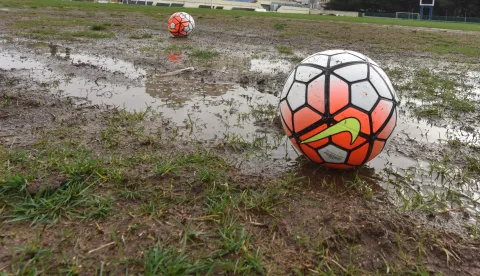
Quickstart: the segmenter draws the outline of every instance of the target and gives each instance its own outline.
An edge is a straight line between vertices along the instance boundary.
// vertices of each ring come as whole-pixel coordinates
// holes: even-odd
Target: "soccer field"
[[[150,7],[48,0],[28,1],[0,0],[0,275],[379,275],[480,274],[480,206],[479,202],[480,160],[479,144],[480,46],[479,25],[405,20]],[[367,55],[386,71],[399,97],[397,124],[393,135],[377,158],[353,170],[331,170],[312,163],[298,153],[284,133],[278,111],[279,97],[292,69],[305,58],[317,52],[342,48]],[[167,29],[167,19],[176,11],[186,11],[195,18],[196,28],[189,38],[173,39]]]
[[[204,9],[188,9],[180,8],[185,12],[202,15],[231,16],[243,16],[266,17],[287,18],[298,19],[321,20],[349,22],[366,23],[386,25],[392,25],[418,27],[448,29],[455,30],[476,31],[480,31],[480,24],[471,24],[431,21],[409,20],[392,19],[388,18],[358,17],[343,17],[316,15],[277,13],[273,12],[260,13],[245,11],[232,11]],[[131,5],[115,4],[100,4],[87,2],[52,0],[21,0],[17,1],[7,0],[1,0],[1,5],[7,7],[31,7],[35,8],[42,7],[78,7],[84,10],[95,10],[99,8],[117,11],[140,11],[145,13],[166,12],[175,10],[175,8]]]

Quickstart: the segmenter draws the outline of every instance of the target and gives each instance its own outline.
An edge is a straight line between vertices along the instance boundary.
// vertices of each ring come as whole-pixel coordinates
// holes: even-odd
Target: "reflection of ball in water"
[[[168,21],[168,28],[171,34],[175,37],[181,37],[188,36],[195,28],[195,23],[193,17],[192,17],[188,14],[184,12],[179,12],[172,14]]]
[[[383,149],[388,139],[396,126],[396,113],[397,97],[389,79],[383,70],[373,61],[367,57],[357,52],[340,50],[331,50],[315,54],[302,61],[291,73],[286,82],[280,97],[280,112],[283,126],[293,145],[309,159],[314,162],[334,168],[351,168],[364,164],[378,155]]]

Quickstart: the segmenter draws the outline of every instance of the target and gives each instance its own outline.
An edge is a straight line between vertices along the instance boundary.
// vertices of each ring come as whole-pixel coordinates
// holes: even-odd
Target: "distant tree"
[[[419,0],[332,0],[326,5],[326,9],[352,11],[361,11],[389,12],[392,13],[401,11],[404,12],[419,12]],[[434,10],[434,15],[465,16],[465,14],[469,17],[480,17],[480,0],[436,0]]]

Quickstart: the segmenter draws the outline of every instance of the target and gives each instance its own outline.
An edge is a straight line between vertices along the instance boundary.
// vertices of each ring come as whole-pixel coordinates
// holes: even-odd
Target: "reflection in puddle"
[[[31,69],[42,69],[42,65],[41,63],[22,55],[18,53],[8,52],[4,51],[0,51],[0,69],[5,70],[10,70],[14,69],[18,70]]]
[[[124,107],[128,110],[139,110],[144,109],[148,106],[156,107],[157,111],[184,130],[187,122],[195,131],[195,137],[206,141],[214,139],[216,143],[220,142],[233,148],[249,145],[255,145],[264,149],[268,147],[269,154],[275,159],[281,159],[280,163],[285,164],[285,158],[292,160],[298,156],[284,135],[278,131],[266,130],[261,124],[271,124],[271,120],[276,112],[277,98],[273,95],[261,93],[253,88],[243,88],[236,84],[218,84],[204,83],[194,80],[187,80],[182,77],[145,77],[131,85],[112,83],[102,79],[93,80],[81,77],[72,77],[60,74],[43,63],[12,53],[0,55],[0,69],[32,69],[24,75],[39,82],[52,84],[51,88],[65,96],[83,99],[93,105],[100,105]],[[121,69],[126,62],[103,57],[96,60],[96,64],[100,64],[99,60],[105,62],[103,66],[112,65],[101,70],[116,71]],[[71,54],[71,59],[74,65],[76,60],[89,61],[92,56]],[[277,169],[281,170],[285,167],[278,165]],[[136,72],[142,72],[142,69],[136,69]],[[62,53],[56,56],[64,56]],[[267,110],[267,115],[263,114]]]
[[[169,52],[168,54],[168,58],[171,62],[176,63],[182,61],[182,57],[180,52]]]
[[[288,73],[293,67],[293,66],[289,61],[283,60],[273,60],[255,59],[251,59],[250,71],[258,72],[266,74],[271,74],[279,72]]]
[[[75,66],[90,65],[108,72],[119,72],[132,80],[127,84],[113,83],[103,79],[94,80],[77,76],[73,77],[59,73],[63,70],[50,67],[47,61],[42,62],[15,52],[0,51],[0,70],[19,70],[16,75],[44,83],[52,83],[52,89],[61,92],[62,95],[83,98],[91,104],[125,107],[129,110],[139,110],[151,106],[174,123],[185,136],[192,137],[214,146],[221,144],[237,150],[247,146],[263,152],[258,158],[264,158],[262,162],[245,162],[241,167],[266,175],[274,175],[292,168],[298,155],[280,129],[272,125],[272,119],[276,114],[278,100],[275,96],[263,93],[251,88],[243,88],[236,84],[226,83],[204,83],[192,78],[188,79],[183,76],[160,77],[147,75],[146,71],[128,62],[107,57],[82,54],[58,53],[58,49],[50,47],[51,55],[68,61]],[[395,130],[393,143],[376,158],[359,170],[368,174],[384,175],[384,169],[389,172],[386,177],[391,180],[376,181],[387,190],[394,182],[401,186],[403,181],[409,181],[400,189],[409,194],[407,187],[413,187],[423,193],[441,193],[446,184],[460,186],[464,195],[460,200],[471,208],[479,208],[476,204],[467,204],[471,199],[480,199],[476,183],[458,183],[440,178],[439,174],[434,171],[430,173],[430,163],[424,160],[423,154],[415,160],[402,153],[402,147],[408,148],[408,144],[414,142],[425,145],[436,144],[448,139],[455,139],[477,145],[476,131],[463,131],[458,127],[447,126],[443,127],[430,125],[424,120],[415,119],[402,105],[399,111],[399,121]],[[284,72],[290,70],[291,63],[251,60],[251,70],[267,73],[273,73],[279,70]]]
[[[131,78],[141,80],[131,85],[112,83],[102,79],[92,80],[80,77],[68,77],[48,68],[46,64],[15,52],[1,51],[0,56],[0,69],[7,70],[18,69],[38,71],[34,74],[29,73],[29,77],[37,78],[38,81],[55,83],[55,88],[67,96],[72,96],[86,99],[93,104],[103,104],[113,106],[123,106],[129,110],[142,109],[147,105],[154,105],[164,108],[165,103],[180,103],[193,110],[183,109],[183,114],[179,121],[185,120],[188,112],[200,113],[205,110],[205,102],[217,106],[219,110],[229,110],[230,114],[235,114],[249,111],[242,108],[244,104],[248,110],[260,105],[277,106],[277,98],[271,95],[264,94],[250,88],[244,89],[235,84],[202,83],[192,79],[188,80],[181,76],[163,77],[152,76],[146,77],[146,71],[133,65],[132,63],[108,57],[79,54],[71,54],[67,47],[65,53],[58,53],[56,46],[50,46],[51,54],[59,57],[68,59],[75,65],[89,64],[108,72],[120,72]],[[437,143],[442,140],[453,139],[458,139],[463,142],[476,143],[478,139],[475,132],[467,132],[451,126],[440,127],[429,124],[424,120],[416,119],[401,107],[400,115],[395,132],[397,136],[404,137],[409,141],[432,143]],[[369,164],[374,167],[383,169],[388,162],[393,162],[395,166],[402,168],[417,165],[416,161],[399,154],[387,156],[385,152]],[[271,68],[282,67],[283,61],[276,62],[268,61],[252,60],[252,66],[258,68]],[[213,126],[218,123],[213,120],[203,122]],[[174,110],[162,110],[167,114],[179,113]],[[214,133],[218,136],[223,133]],[[178,118],[178,114],[174,117]]]
[[[480,146],[480,140],[479,142],[480,135],[479,130],[472,127],[467,129],[466,129],[464,124],[460,123],[456,125],[451,124],[443,127],[436,126],[424,119],[415,118],[410,112],[404,110],[403,114],[397,124],[396,130],[398,135],[405,136],[408,140],[427,143],[434,143],[445,142],[451,140],[456,140],[471,145]],[[405,108],[401,106],[400,108]]]
[[[228,91],[233,90],[234,86],[230,84],[219,84],[199,83],[193,80],[186,81],[184,78],[178,77],[165,77],[161,78],[151,78],[146,81],[146,93],[157,99],[174,101],[183,103],[185,102],[192,101],[195,97],[200,96],[204,97],[209,96],[220,96],[224,94]]]
[[[50,55],[64,60],[70,60],[72,64],[78,67],[84,66],[87,67],[87,66],[94,67],[107,72],[114,73],[118,73],[122,74],[128,78],[135,79],[142,78],[146,76],[146,72],[145,70],[134,65],[133,63],[114,58],[104,56],[100,55],[78,54],[70,54],[71,49],[65,46],[65,53],[59,53],[59,45],[49,44],[48,46],[50,49]]]
[[[88,65],[97,67],[104,71],[113,73],[118,72],[124,74],[127,78],[135,79],[146,76],[146,71],[140,68],[138,68],[132,63],[117,59],[108,57],[100,56],[96,56],[81,54],[74,54],[69,57],[65,54],[65,55],[61,54],[60,57],[65,57],[69,58],[74,65],[80,66],[84,66]]]
[[[49,44],[48,46],[50,49],[50,53],[52,57],[56,56],[56,55],[58,51],[58,46],[53,44]]]
[[[471,71],[467,73],[467,77],[473,82],[469,83],[472,85],[472,90],[475,95],[479,100],[480,96],[480,72],[476,71]]]

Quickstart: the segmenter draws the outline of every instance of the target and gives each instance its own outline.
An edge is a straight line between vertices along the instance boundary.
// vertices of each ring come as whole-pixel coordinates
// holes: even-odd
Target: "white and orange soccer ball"
[[[329,50],[312,55],[301,62],[290,74],[285,84],[280,97],[280,111],[282,123],[285,131],[295,148],[312,161],[333,168],[352,168],[364,164],[377,156],[384,148],[396,125],[396,108],[398,100],[393,87],[387,75],[376,63],[364,55],[353,51],[337,50]]]
[[[168,21],[168,28],[171,34],[175,37],[183,37],[187,36],[191,34],[195,28],[195,22],[192,16],[187,13],[183,12],[177,12],[170,16],[169,20]]]

